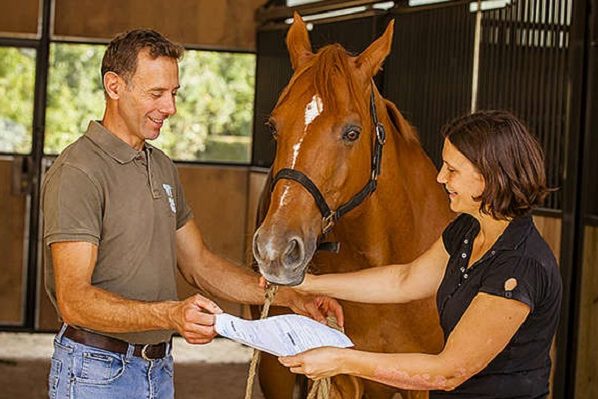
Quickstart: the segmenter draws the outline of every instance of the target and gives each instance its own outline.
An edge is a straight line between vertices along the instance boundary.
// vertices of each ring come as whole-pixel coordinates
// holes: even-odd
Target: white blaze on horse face
[[[279,205],[280,203],[280,207],[284,206],[285,204],[286,197],[288,196],[289,185],[287,184],[285,184],[284,190],[280,198]]]
[[[304,128],[303,133],[301,137],[297,143],[293,147],[293,156],[291,166],[291,168],[294,168],[299,152],[302,143],[305,137],[308,128],[311,123],[322,113],[323,109],[323,104],[322,100],[319,95],[314,95],[309,103],[305,106],[304,117]]]
[[[293,155],[291,164],[290,168],[294,168],[298,157],[301,146],[306,135],[307,129],[312,122],[323,112],[323,103],[321,97],[317,95],[314,95],[309,103],[305,106],[304,117],[304,128],[303,133],[301,137],[297,143],[293,145]],[[280,198],[280,206],[284,206],[288,191],[289,187],[290,186],[286,185],[282,194]]]
[[[320,115],[323,110],[323,103],[321,99],[318,95],[314,95],[309,103],[305,106],[304,119],[305,125],[304,132],[306,131],[308,126]]]

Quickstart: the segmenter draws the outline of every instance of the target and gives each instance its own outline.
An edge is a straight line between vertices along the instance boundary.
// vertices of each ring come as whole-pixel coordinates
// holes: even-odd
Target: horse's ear
[[[356,57],[356,65],[367,77],[368,80],[377,73],[381,67],[383,62],[390,52],[391,48],[394,28],[394,20],[391,20],[388,25],[383,35],[373,42],[369,47]]]
[[[313,55],[307,29],[305,24],[300,16],[297,12],[294,12],[294,20],[287,34],[286,41],[293,69],[296,70],[308,59]]]

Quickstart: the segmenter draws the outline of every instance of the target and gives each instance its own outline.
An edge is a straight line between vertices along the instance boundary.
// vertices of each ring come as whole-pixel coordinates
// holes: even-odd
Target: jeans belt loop
[[[147,344],[143,346],[141,350],[141,356],[144,360],[149,361],[155,360],[156,359],[152,359],[147,356],[146,351],[149,347],[149,345]]]

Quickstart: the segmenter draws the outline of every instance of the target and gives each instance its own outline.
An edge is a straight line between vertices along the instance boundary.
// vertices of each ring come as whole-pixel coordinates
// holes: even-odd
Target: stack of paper
[[[275,316],[261,320],[246,320],[224,313],[216,315],[216,321],[215,328],[217,333],[223,336],[246,345],[277,356],[285,356],[294,355],[317,347],[330,346],[345,348],[354,346],[352,342],[345,334],[306,317],[294,314]]]

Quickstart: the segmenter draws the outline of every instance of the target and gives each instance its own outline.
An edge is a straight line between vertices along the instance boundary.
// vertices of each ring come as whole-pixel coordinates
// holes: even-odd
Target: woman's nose
[[[436,178],[437,182],[442,184],[445,183],[446,183],[445,175],[444,171],[444,167],[442,167],[440,171],[438,173]]]

